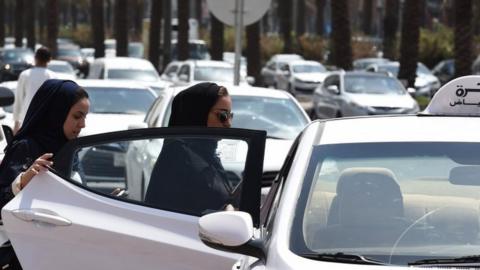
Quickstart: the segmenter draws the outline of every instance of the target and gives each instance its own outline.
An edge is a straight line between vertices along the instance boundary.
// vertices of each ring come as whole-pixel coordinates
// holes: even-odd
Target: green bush
[[[324,60],[324,55],[327,50],[328,52],[328,44],[327,40],[323,39],[322,37],[311,35],[303,35],[298,38],[298,47],[297,52],[302,55],[305,59],[318,61],[323,62]]]
[[[67,26],[60,27],[59,32],[59,37],[69,38],[71,39],[82,47],[92,47],[93,45],[91,29],[91,25],[87,24],[78,24],[76,30],[71,29],[71,27]]]
[[[434,67],[439,61],[454,57],[454,33],[452,29],[444,25],[438,23],[434,26],[433,30],[423,29],[420,30],[419,48],[419,61],[425,64],[430,68]]]

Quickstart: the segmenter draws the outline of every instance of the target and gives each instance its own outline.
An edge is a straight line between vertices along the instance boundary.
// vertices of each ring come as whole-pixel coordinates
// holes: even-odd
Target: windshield
[[[479,254],[480,242],[480,165],[480,160],[477,154],[480,149],[480,143],[448,142],[390,142],[380,143],[338,144],[314,146],[297,206],[290,244],[291,250],[298,254],[321,253],[334,253],[356,254],[388,263],[403,265],[420,259],[447,258]]]
[[[143,70],[123,69],[108,69],[107,78],[110,79],[114,79],[135,80],[149,82],[153,82],[158,80],[159,78],[157,72],[154,70]]]
[[[194,80],[199,81],[207,81],[228,82],[233,83],[233,79],[234,73],[233,67],[225,67],[207,66],[201,67],[203,66],[196,66],[194,72]]]
[[[294,73],[307,73],[322,72],[326,72],[326,69],[321,65],[293,65],[292,68]]]
[[[145,114],[155,99],[155,95],[146,89],[138,90],[140,89],[118,88],[85,87],[89,95],[89,99],[91,103],[90,110],[91,113],[128,114]]]
[[[291,100],[287,99],[263,97],[243,96],[232,96],[232,100],[234,116],[232,124],[233,127],[250,129],[263,130],[267,130],[267,136],[276,137],[276,138],[293,140],[308,123],[308,121],[303,115],[300,108]]]
[[[389,72],[396,77],[398,76],[399,69],[399,65],[382,65],[384,66],[379,66],[378,69],[380,71],[387,71]],[[432,74],[430,70],[425,66],[423,64],[419,63],[417,66],[416,74],[419,75],[430,75]]]
[[[77,57],[81,57],[81,54],[80,50],[72,49],[59,49],[58,52],[58,56],[62,56]]]
[[[360,94],[370,94],[387,95],[391,94],[398,95],[405,95],[406,92],[402,85],[395,79],[390,77],[378,76],[371,76],[353,75],[345,76],[345,91],[349,93]]]
[[[3,61],[10,62],[18,61],[19,62],[26,62],[30,63],[33,62],[34,56],[33,52],[25,50],[24,51],[20,50],[12,50],[10,51],[4,51],[2,54]]]
[[[67,64],[64,65],[60,64],[48,64],[47,68],[52,71],[60,73],[75,74],[75,73],[71,65]]]

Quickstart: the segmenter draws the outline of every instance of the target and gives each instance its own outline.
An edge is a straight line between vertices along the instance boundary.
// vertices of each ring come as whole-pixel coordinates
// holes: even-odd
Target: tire
[[[339,118],[343,117],[342,113],[339,111],[338,110],[335,117],[338,118]]]

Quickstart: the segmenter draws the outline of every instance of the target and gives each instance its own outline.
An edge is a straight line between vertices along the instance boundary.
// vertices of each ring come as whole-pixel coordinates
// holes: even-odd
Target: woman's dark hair
[[[80,87],[76,89],[73,101],[73,104],[75,104],[79,101],[84,98],[89,98],[89,96],[87,92],[84,88]]]

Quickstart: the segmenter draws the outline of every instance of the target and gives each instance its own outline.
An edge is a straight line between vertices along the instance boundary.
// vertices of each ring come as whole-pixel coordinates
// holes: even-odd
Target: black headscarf
[[[214,83],[203,82],[192,86],[176,95],[173,100],[170,119],[169,120],[169,127],[178,126],[207,126],[208,114],[219,98],[218,93],[220,89],[220,86]]]
[[[13,138],[11,145],[18,141],[28,137],[34,140],[45,152],[56,153],[68,140],[65,135],[63,130],[63,126],[68,114],[76,99],[76,90],[80,87],[75,82],[68,80],[49,79],[43,83],[34,96],[29,106],[21,128]],[[6,151],[8,155],[9,146],[7,146]]]

